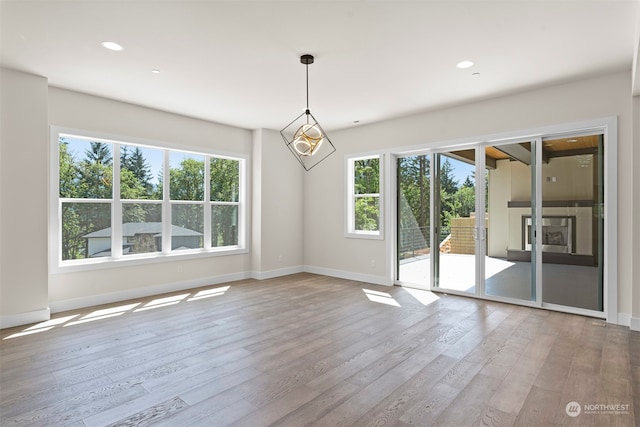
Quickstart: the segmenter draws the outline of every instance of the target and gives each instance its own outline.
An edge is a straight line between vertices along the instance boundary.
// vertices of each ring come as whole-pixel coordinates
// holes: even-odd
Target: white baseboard
[[[370,275],[345,271],[305,265],[303,270],[310,273],[345,279],[386,286],[393,286],[393,282],[388,279],[387,277],[381,276]]]
[[[141,288],[105,294],[95,295],[54,302],[50,302],[51,311],[55,313],[104,304],[151,296],[166,293],[186,290],[209,285],[213,285],[251,278],[250,272],[241,272],[232,274],[202,278],[178,282],[169,283]]]
[[[628,327],[630,326],[631,316],[629,313],[618,313],[617,320],[617,322],[612,322],[610,323],[615,323],[622,326],[626,326]]]
[[[279,269],[267,271],[254,271],[251,273],[251,277],[257,280],[264,280],[294,274],[300,273],[305,271],[303,266],[293,266],[295,267],[290,267]]]
[[[640,318],[637,318],[631,317],[629,326],[631,330],[636,331],[640,331]]]
[[[50,319],[50,315],[51,311],[49,307],[43,309],[21,313],[16,314],[4,315],[0,316],[0,329],[10,328],[12,327],[24,325],[46,321]]]

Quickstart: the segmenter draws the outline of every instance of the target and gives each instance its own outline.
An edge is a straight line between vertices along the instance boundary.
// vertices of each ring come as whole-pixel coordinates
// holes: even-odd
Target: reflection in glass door
[[[398,185],[397,218],[397,279],[409,286],[428,289],[431,280],[430,269],[431,262],[430,239],[430,217],[431,213],[430,191],[431,177],[430,166],[431,160],[429,155],[415,155],[397,159],[397,181]]]
[[[603,312],[603,255],[604,169],[604,144],[602,135],[588,135],[566,138],[546,138],[543,143],[542,183],[542,223],[539,229],[539,242],[542,246],[542,302]]]
[[[476,208],[475,204],[476,198],[474,149],[443,153],[433,155],[438,172],[434,184],[434,215],[437,220],[435,231],[435,239],[434,252],[435,286],[440,288],[472,293],[476,293]]]
[[[535,228],[535,162],[535,142],[522,142],[485,147],[485,170],[484,179],[486,194],[484,203],[486,212],[487,236],[486,254],[484,258],[485,286],[485,295],[530,301],[535,301],[535,265],[536,253],[534,244]]]

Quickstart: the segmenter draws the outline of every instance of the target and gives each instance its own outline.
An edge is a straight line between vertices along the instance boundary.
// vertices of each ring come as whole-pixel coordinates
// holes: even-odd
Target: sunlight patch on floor
[[[223,295],[231,286],[226,286],[204,290],[198,292],[192,297],[186,301],[192,301],[211,297]]]
[[[370,301],[384,304],[398,307],[402,307],[390,294],[383,292],[372,290],[367,289],[363,289],[365,294]]]
[[[78,314],[68,316],[52,319],[38,323],[27,328],[22,331],[8,336],[2,339],[4,340],[37,333],[48,331],[52,329],[56,326],[61,325],[79,316]]]
[[[507,269],[516,265],[515,262],[511,262],[503,259],[489,257],[485,257],[485,278],[487,279]]]
[[[104,309],[94,311],[82,317],[81,320],[93,318],[102,318],[111,314],[116,314],[123,313],[132,309],[140,305],[142,303],[136,303],[125,305]]]
[[[76,315],[72,315],[59,318],[53,319],[39,323],[28,328],[25,330],[28,331],[43,328],[47,328],[66,323],[67,322],[73,319],[78,316],[77,313]]]
[[[102,315],[103,316],[83,317],[82,319],[75,321],[73,321],[63,325],[63,327],[66,327],[81,324],[90,322],[119,316],[124,314],[126,312],[123,311],[119,312],[113,313]]]
[[[189,296],[191,294],[187,293],[184,294],[167,297],[155,299],[145,304],[143,307],[135,309],[134,312],[138,312],[177,304]]]
[[[38,333],[40,332],[44,332],[50,330],[54,328],[55,327],[52,326],[48,327],[32,330],[26,329],[25,331],[13,334],[6,337],[2,340],[5,340],[19,337]]]
[[[440,298],[434,293],[429,291],[417,289],[409,288],[402,288],[409,294],[422,304],[426,306],[438,300]]]
[[[154,299],[146,303],[140,302],[131,303],[108,308],[95,310],[85,315],[81,315],[80,313],[52,319],[32,325],[19,332],[4,337],[3,340],[45,332],[58,327],[66,327],[120,316],[126,313],[142,312],[148,310],[170,306],[186,301],[194,301],[212,297],[224,295],[230,288],[230,286],[218,286],[214,288],[204,289],[194,293],[186,293],[164,297]]]

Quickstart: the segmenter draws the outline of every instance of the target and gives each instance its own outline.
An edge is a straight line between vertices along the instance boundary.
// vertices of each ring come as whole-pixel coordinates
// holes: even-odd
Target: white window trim
[[[385,156],[381,153],[369,154],[352,154],[345,157],[345,174],[346,178],[345,199],[345,227],[344,236],[348,238],[352,238],[382,240],[384,239],[384,213],[385,209],[384,186],[384,164]],[[364,197],[372,195],[363,194],[356,196],[353,191],[354,187],[354,162],[360,160],[379,158],[379,193],[376,194],[379,198],[379,213],[378,230],[372,231],[355,230],[355,210],[354,201],[356,197]]]
[[[50,164],[48,248],[49,270],[51,274],[114,268],[179,260],[183,260],[232,255],[248,253],[247,206],[249,202],[247,185],[249,181],[247,165],[248,156],[238,153],[207,151],[200,147],[187,147],[169,143],[117,135],[111,135],[100,132],[76,129],[51,125],[50,130]],[[140,203],[161,203],[163,212],[163,251],[123,256],[116,255],[109,257],[62,261],[61,256],[62,235],[61,230],[61,204],[59,196],[59,134],[71,135],[105,142],[113,145],[115,153],[117,145],[135,145],[164,150],[163,170],[168,170],[170,151],[180,151],[204,155],[206,160],[205,165],[205,176],[210,173],[207,167],[210,157],[226,158],[239,161],[239,202],[229,202],[209,201],[207,197],[202,203],[205,210],[212,205],[227,204],[238,206],[238,245],[212,248],[209,241],[208,247],[184,251],[168,251],[171,225],[170,214],[172,202],[169,198],[168,173],[164,175],[163,188],[165,192],[163,200],[144,200]],[[135,201],[118,199],[96,199],[95,202],[111,203],[112,213],[112,235],[120,236],[121,224],[121,204]],[[114,194],[119,194],[119,174],[114,174]],[[114,167],[120,156],[114,156]],[[204,241],[206,246],[208,234],[204,234]],[[209,189],[205,187],[205,193],[209,195]],[[83,203],[93,199],[81,199]]]

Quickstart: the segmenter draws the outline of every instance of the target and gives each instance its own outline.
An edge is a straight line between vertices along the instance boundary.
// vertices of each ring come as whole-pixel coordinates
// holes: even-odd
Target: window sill
[[[360,239],[379,240],[384,240],[384,237],[382,232],[381,231],[375,232],[368,232],[364,231],[360,232],[352,232],[354,231],[345,233],[345,237],[348,238]]]
[[[249,252],[247,248],[235,247],[231,247],[223,249],[199,250],[188,251],[188,253],[154,254],[149,255],[129,256],[116,259],[107,257],[93,260],[80,260],[68,261],[54,265],[50,269],[50,274],[60,274],[76,272],[118,268],[142,265],[146,265],[167,262],[182,261],[222,256],[246,254]]]

